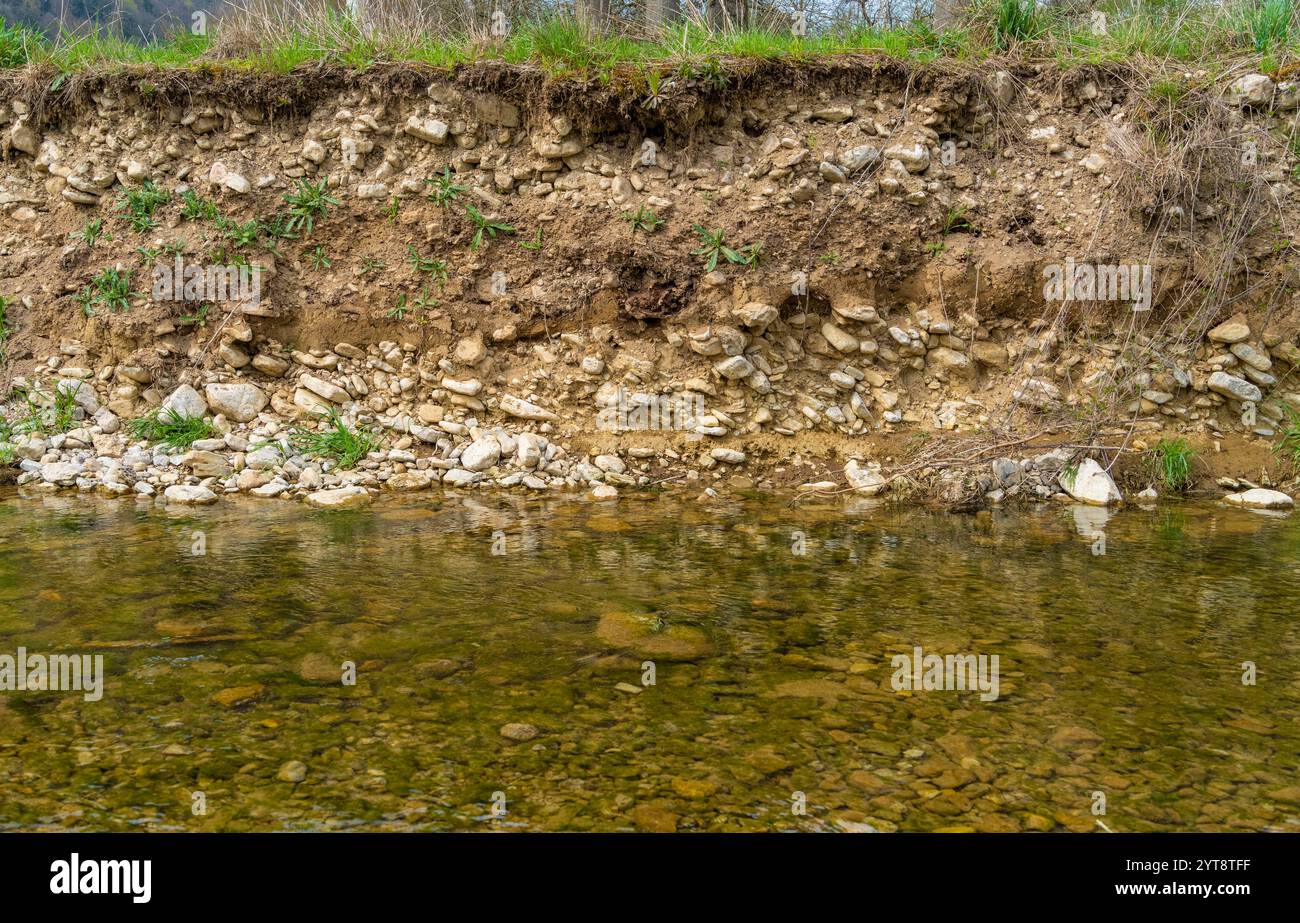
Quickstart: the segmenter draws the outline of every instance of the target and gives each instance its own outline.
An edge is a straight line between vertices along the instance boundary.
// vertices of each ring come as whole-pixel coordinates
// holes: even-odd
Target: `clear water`
[[[1300,519],[1198,504],[1106,514],[1067,507],[968,516],[898,509],[872,502],[754,500],[709,506],[666,498],[613,504],[452,496],[385,502],[357,512],[312,511],[297,504],[232,500],[179,513],[130,500],[14,496],[0,496],[0,652],[102,654],[106,678],[101,701],[74,691],[0,691],[0,829],[159,830],[465,829],[892,830],[1300,830],[1300,628],[1292,586],[1300,569]],[[999,655],[999,698],[985,702],[975,691],[895,691],[891,658],[920,646],[926,653]],[[537,736],[517,742],[500,733],[507,724],[531,724]],[[355,686],[336,680],[344,660],[357,665]],[[1242,684],[1245,661],[1257,667],[1256,684]],[[1093,554],[1097,529],[1106,534],[1105,555]]]

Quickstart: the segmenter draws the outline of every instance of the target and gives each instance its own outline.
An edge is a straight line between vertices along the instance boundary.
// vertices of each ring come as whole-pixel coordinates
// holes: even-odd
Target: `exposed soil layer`
[[[222,67],[73,74],[9,73],[1,83],[0,294],[7,300],[4,383],[48,393],[59,379],[85,382],[96,403],[77,412],[80,449],[122,454],[128,440],[115,424],[158,408],[180,385],[249,384],[266,399],[251,419],[217,421],[236,436],[273,437],[324,403],[418,451],[367,468],[377,487],[426,456],[450,464],[494,427],[538,433],[558,449],[546,486],[846,487],[845,462],[864,462],[894,490],[959,502],[1057,494],[1054,472],[1083,455],[1098,456],[1127,491],[1153,483],[1151,450],[1162,438],[1185,437],[1197,452],[1193,479],[1205,491],[1224,478],[1286,487],[1295,474],[1278,445],[1300,400],[1294,380],[1300,319],[1294,293],[1294,156],[1285,145],[1300,99],[1287,83],[1217,86],[1194,74],[1173,103],[1149,89],[1156,78],[1123,66],[1068,71],[1027,63],[908,65],[893,59],[846,56],[773,62],[724,61],[710,74],[673,74],[652,94],[639,70],[600,80],[553,79],[538,68],[485,63],[443,71],[403,63],[359,72],[328,64],[268,76]],[[227,267],[260,270],[258,297],[164,299],[155,284],[179,265],[209,281]],[[686,401],[693,411],[666,430],[601,416],[630,403]],[[1056,453],[1033,491],[991,478],[991,461]],[[1062,298],[1050,282],[1079,265],[1091,271],[1089,287]],[[305,221],[292,212],[308,183],[330,198]],[[128,273],[125,300],[108,295],[107,272]],[[63,443],[26,451],[34,466]],[[412,420],[441,431],[419,439]]]

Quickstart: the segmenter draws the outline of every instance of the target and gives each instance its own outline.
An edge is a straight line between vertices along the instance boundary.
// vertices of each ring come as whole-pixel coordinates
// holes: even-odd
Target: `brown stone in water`
[[[247,685],[227,688],[220,691],[212,696],[212,701],[226,708],[236,708],[250,704],[261,697],[266,688],[259,682]]]

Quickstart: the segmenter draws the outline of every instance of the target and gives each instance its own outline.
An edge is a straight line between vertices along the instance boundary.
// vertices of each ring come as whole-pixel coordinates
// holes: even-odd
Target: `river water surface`
[[[103,655],[103,699],[52,689],[0,691],[0,830],[162,830],[1265,830],[1300,831],[1300,626],[1294,589],[1300,569],[1300,518],[1189,504],[1107,514],[1070,506],[958,516],[860,501],[692,503],[666,498],[612,503],[453,496],[382,502],[359,512],[314,511],[297,504],[228,500],[208,509],[167,510],[134,500],[14,496],[0,495],[0,651]],[[998,698],[967,690],[895,690],[891,657],[924,653],[998,656]],[[345,663],[355,665],[355,684],[341,682]]]

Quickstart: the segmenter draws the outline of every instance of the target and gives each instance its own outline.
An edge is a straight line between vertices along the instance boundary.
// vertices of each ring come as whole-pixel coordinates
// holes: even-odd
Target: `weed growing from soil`
[[[216,204],[208,200],[200,198],[193,190],[185,190],[181,195],[181,217],[186,220],[194,221],[203,220],[215,220],[218,216],[218,210]]]
[[[712,272],[717,266],[720,259],[725,259],[729,263],[754,267],[759,263],[761,256],[762,242],[747,244],[735,249],[728,246],[725,241],[725,231],[721,229],[711,231],[696,223],[693,228],[701,238],[703,245],[692,254],[706,257],[705,272]]]
[[[130,287],[132,271],[128,269],[121,270],[113,268],[104,270],[92,279],[91,284],[84,289],[78,299],[87,315],[93,315],[93,305],[103,305],[112,313],[124,312],[130,309]]]
[[[471,250],[477,250],[483,242],[485,236],[489,238],[495,238],[497,233],[508,234],[514,234],[517,230],[512,226],[503,222],[491,220],[485,216],[474,206],[466,205],[466,214],[474,225],[475,229],[471,242]]]
[[[112,241],[112,235],[104,231],[104,218],[95,218],[87,221],[81,230],[71,233],[70,238],[84,242],[88,249],[92,249],[99,240]]]
[[[211,310],[211,306],[207,304],[202,304],[194,314],[181,315],[179,319],[181,323],[190,325],[205,326],[207,318]]]
[[[299,178],[294,192],[284,194],[283,198],[290,206],[288,219],[285,226],[289,232],[311,234],[316,219],[326,217],[330,206],[338,206],[340,202],[326,193],[328,180],[322,179],[318,185]]]
[[[994,15],[993,26],[995,43],[999,49],[1005,50],[1019,43],[1036,37],[1039,27],[1036,0],[999,0]]]
[[[621,214],[621,219],[628,223],[633,237],[639,232],[649,234],[653,233],[664,224],[665,220],[658,217],[651,211],[644,206],[640,206],[635,212],[626,211]]]
[[[1293,38],[1294,28],[1293,24],[1295,13],[1292,0],[1265,0],[1257,6],[1246,6],[1243,11],[1246,22],[1246,28],[1255,51],[1262,54],[1289,46]]]
[[[427,275],[438,281],[440,285],[446,282],[448,278],[448,267],[446,262],[430,257],[424,257],[420,255],[413,245],[407,244],[407,260],[417,273]]]
[[[53,395],[46,395],[38,389],[15,391],[15,396],[21,398],[25,406],[14,421],[9,425],[9,434],[42,432],[47,433],[65,432],[71,429],[76,421],[77,404],[75,399],[77,390],[56,386]]]
[[[317,270],[329,269],[333,263],[328,257],[323,246],[319,245],[308,253],[308,261],[313,268]]]
[[[149,180],[145,180],[139,188],[126,190],[119,198],[115,207],[117,211],[124,212],[131,228],[142,233],[154,228],[156,222],[154,214],[158,207],[170,201],[172,195]]]
[[[263,221],[263,232],[270,240],[296,240],[299,236],[294,229],[293,219],[292,215],[277,214]],[[266,249],[273,249],[273,244]]]
[[[430,187],[426,197],[444,212],[458,199],[460,195],[468,190],[467,186],[455,183],[449,167],[445,167],[442,174],[426,180],[426,184]]]
[[[228,239],[235,248],[242,248],[255,244],[264,231],[262,223],[255,218],[242,224],[228,219],[219,219],[218,225],[224,239]]]

